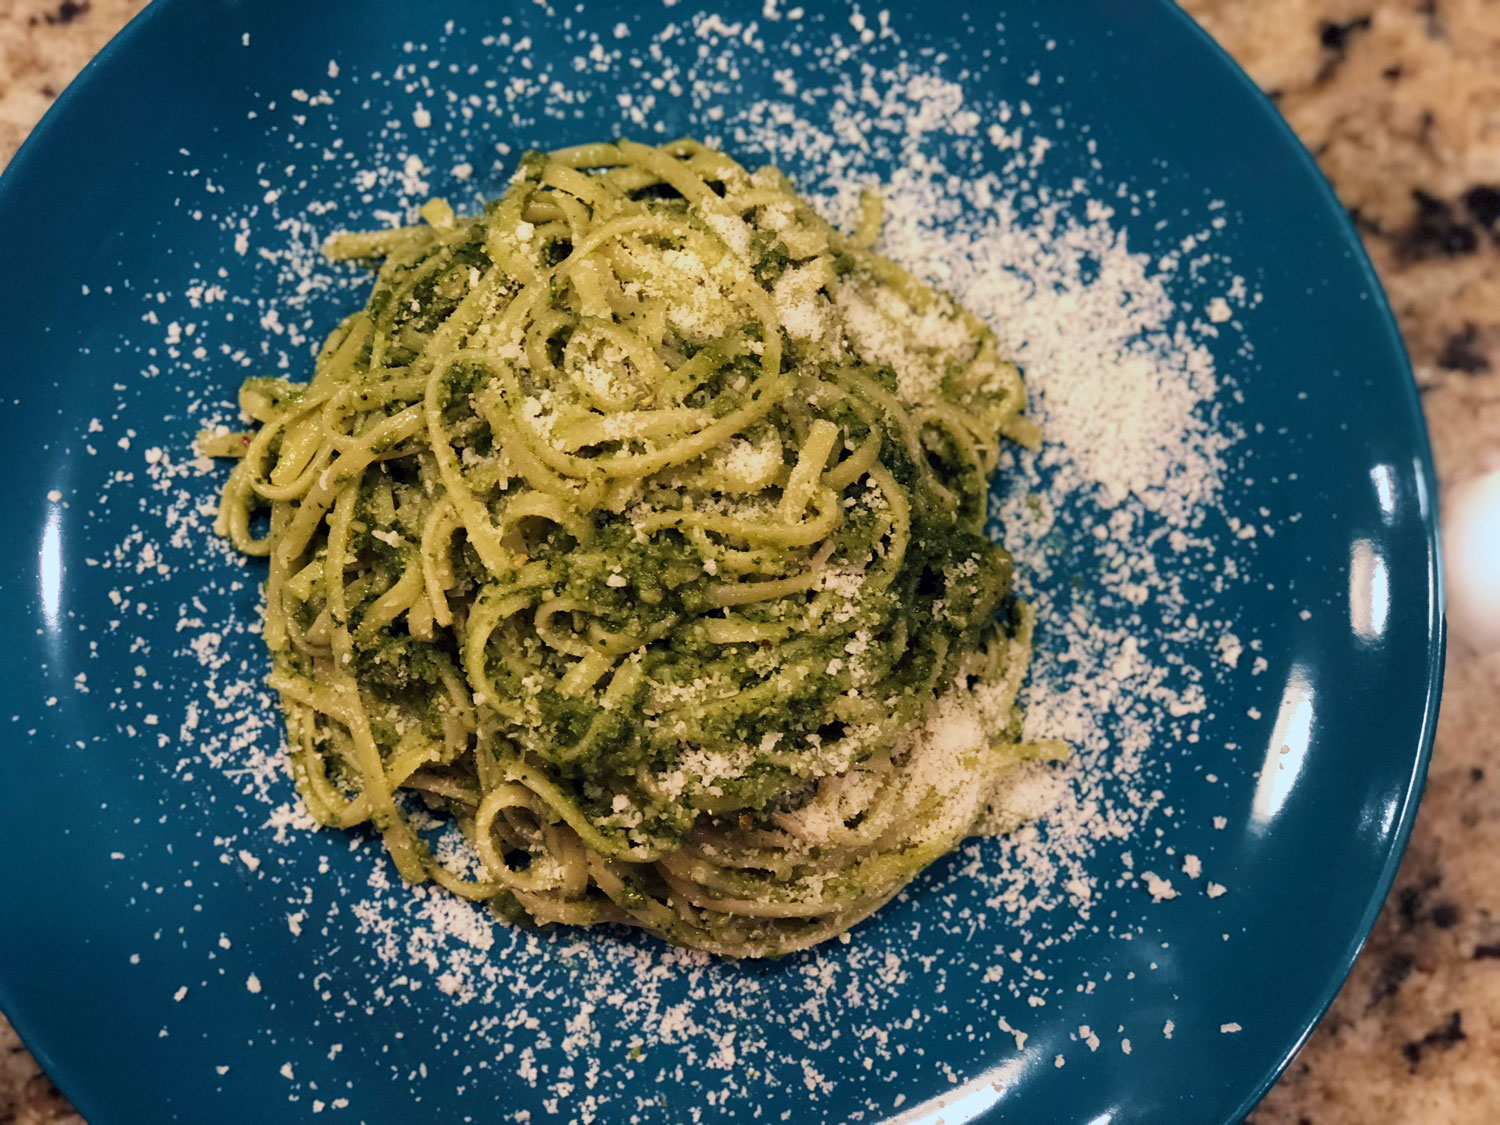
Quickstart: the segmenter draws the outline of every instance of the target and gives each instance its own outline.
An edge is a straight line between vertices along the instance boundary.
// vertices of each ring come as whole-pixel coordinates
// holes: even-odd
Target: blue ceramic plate
[[[1374,920],[1412,823],[1437,713],[1442,635],[1431,465],[1412,381],[1381,293],[1344,214],[1273,108],[1168,2],[859,7],[821,0],[716,14],[683,4],[158,1],[66,93],[6,173],[0,193],[6,367],[0,433],[18,468],[1,501],[5,733],[0,808],[0,1006],[92,1123],[147,1121],[782,1121],[1237,1122],[1264,1092],[1329,1003]],[[522,934],[397,884],[366,837],[306,832],[277,759],[279,719],[261,688],[255,568],[214,545],[206,527],[218,476],[192,465],[191,442],[249,371],[308,371],[312,342],[364,299],[356,270],[319,263],[317,241],[334,228],[390,221],[429,191],[463,202],[499,189],[517,152],[626,132],[713,135],[746,162],[775,156],[807,186],[892,177],[925,271],[1038,329],[1054,317],[1072,344],[1022,351],[1063,456],[1023,459],[1013,474],[1041,503],[998,497],[996,511],[1045,620],[1034,675],[1054,720],[1081,723],[1068,812],[939,864],[846,943],[770,964],[712,964],[627,935]],[[1167,368],[1177,392],[1100,429],[1062,391],[1100,346]],[[1078,353],[1077,334],[1124,323],[1130,336]],[[1058,277],[1029,273],[1026,245],[1072,264]],[[1109,362],[1092,375],[1102,399],[1119,383]],[[1016,282],[1035,286],[1031,304],[1003,305]],[[1100,453],[1146,432],[1123,460]]]

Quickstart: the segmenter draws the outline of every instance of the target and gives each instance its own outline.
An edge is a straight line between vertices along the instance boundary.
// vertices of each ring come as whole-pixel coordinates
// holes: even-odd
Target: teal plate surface
[[[116,1122],[411,1121],[937,1121],[1066,1122],[1235,1122],[1255,1104],[1326,1008],[1374,921],[1410,832],[1436,720],[1443,644],[1432,469],[1414,386],[1384,298],[1343,212],[1274,109],[1188,20],[1167,2],[850,7],[823,0],[717,16],[683,5],[157,1],[67,91],[0,181],[5,359],[0,435],[17,469],[0,502],[4,648],[14,661],[0,688],[0,1006],[93,1125]],[[1221,292],[1241,299],[1185,320],[1217,370],[1219,393],[1198,414],[1227,436],[1220,499],[1195,528],[1215,566],[1161,560],[1202,620],[1232,622],[1242,658],[1203,677],[1204,706],[1166,717],[1142,702],[1152,743],[1134,779],[1130,837],[1090,843],[1088,910],[1062,896],[1021,920],[994,875],[1021,863],[1015,842],[975,845],[933,869],[845,944],[767,964],[709,964],[621,935],[519,935],[398,887],[368,839],[302,830],[288,782],[274,770],[279,720],[262,690],[254,568],[207,544],[204,513],[220,478],[191,467],[190,440],[250,370],[309,370],[312,341],[364,298],[355,272],[318,264],[316,242],[333,228],[383,222],[426,188],[459,200],[501,186],[508,154],[627,132],[716,134],[746,163],[770,154],[815,188],[822,164],[753,115],[779,97],[802,123],[836,117],[896,74],[934,110],[921,150],[971,180],[990,170],[1031,203],[1107,200],[1132,249],[1177,264],[1159,283],[1186,310]],[[1157,656],[1183,623],[1154,598],[1133,609],[1088,597],[1099,571],[1098,504],[1080,492],[1063,509],[1033,596],[1055,613],[1117,614]],[[885,178],[913,159],[898,127],[840,136],[862,173]],[[1019,171],[1006,129],[1051,146]],[[1177,897],[1153,903],[1147,869],[1171,882]],[[1038,676],[1065,660],[1044,634]]]

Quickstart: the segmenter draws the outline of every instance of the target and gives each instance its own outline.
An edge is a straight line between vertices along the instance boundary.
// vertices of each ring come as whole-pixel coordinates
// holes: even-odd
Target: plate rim
[[[1249,100],[1258,105],[1312,184],[1367,288],[1399,374],[1404,374],[1398,393],[1405,411],[1404,422],[1412,427],[1418,480],[1427,501],[1422,519],[1428,567],[1426,682],[1417,752],[1403,795],[1402,808],[1386,838],[1384,862],[1356,931],[1340,960],[1340,971],[1316,996],[1301,1029],[1270,1070],[1222,1125],[1237,1125],[1258,1106],[1311,1037],[1342,990],[1385,905],[1406,852],[1425,787],[1437,729],[1445,672],[1446,643],[1445,592],[1440,533],[1440,489],[1426,420],[1408,352],[1387,293],[1353,221],[1328,178],[1280,110],[1230,53],[1174,0],[1157,0],[1197,44],[1212,55]]]

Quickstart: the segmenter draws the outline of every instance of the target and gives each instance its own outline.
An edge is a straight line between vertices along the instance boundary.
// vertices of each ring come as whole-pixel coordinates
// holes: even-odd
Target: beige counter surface
[[[1500,465],[1500,0],[1182,0],[1276,100],[1354,215],[1397,311],[1417,371],[1444,491]],[[1485,1125],[1500,1120],[1500,654],[1481,656],[1458,641],[1450,645],[1443,713],[1428,789],[1406,860],[1371,941],[1327,1018],[1253,1119],[1259,1125]],[[11,0],[0,8],[0,163],[7,160],[58,92],[142,3],[138,0]],[[0,1018],[0,1125],[54,1125],[79,1121]]]

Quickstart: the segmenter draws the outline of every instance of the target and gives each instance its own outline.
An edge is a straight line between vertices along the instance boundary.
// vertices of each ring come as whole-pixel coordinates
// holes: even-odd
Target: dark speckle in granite
[[[1473,226],[1458,217],[1452,203],[1415,188],[1412,195],[1418,210],[1409,226],[1398,236],[1397,249],[1399,256],[1409,262],[1423,261],[1438,258],[1455,258],[1475,253],[1479,245],[1477,232]]]
[[[1500,189],[1486,185],[1479,185],[1472,188],[1465,194],[1464,201],[1469,211],[1476,221],[1486,228],[1492,230],[1500,220]]]
[[[1371,1009],[1394,996],[1400,989],[1413,970],[1415,963],[1412,957],[1404,953],[1396,953],[1386,959],[1371,989],[1367,1009]]]
[[[1475,947],[1473,955],[1473,960],[1482,960],[1495,959],[1500,960],[1500,944],[1482,944]]]
[[[1436,875],[1427,878],[1419,885],[1401,887],[1397,896],[1397,909],[1403,930],[1411,930],[1421,921],[1421,915],[1427,896],[1441,884],[1441,877]]]
[[[1344,63],[1349,42],[1356,34],[1369,30],[1372,20],[1368,14],[1345,22],[1322,21],[1319,26],[1319,38],[1321,45],[1331,53],[1318,75],[1318,82],[1325,82]]]
[[[1473,324],[1469,324],[1461,331],[1450,336],[1438,358],[1438,365],[1444,369],[1472,374],[1487,372],[1491,369],[1491,363],[1484,351],[1478,345],[1478,330]]]
[[[90,8],[90,0],[62,0],[62,4],[53,12],[44,13],[44,19],[47,24],[56,26],[69,24],[78,17],[87,13]]]
[[[1415,9],[1425,17],[1427,34],[1433,39],[1441,39],[1445,35],[1439,12],[1439,0],[1420,0]]]
[[[1319,38],[1324,47],[1337,51],[1343,51],[1354,34],[1369,29],[1372,21],[1368,14],[1345,22],[1323,21],[1319,27]]]
[[[1409,1041],[1401,1049],[1414,1071],[1419,1064],[1425,1051],[1431,1048],[1446,1050],[1468,1038],[1462,1028],[1462,1012],[1454,1011],[1443,1025],[1429,1032],[1419,1040]]]
[[[1432,923],[1442,929],[1451,929],[1459,922],[1460,912],[1457,906],[1453,903],[1443,902],[1434,907],[1431,916]]]

